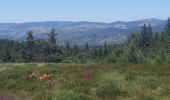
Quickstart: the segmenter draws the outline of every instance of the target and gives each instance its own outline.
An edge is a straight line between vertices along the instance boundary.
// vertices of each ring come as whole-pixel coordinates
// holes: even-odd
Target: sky
[[[48,21],[82,21],[101,22],[105,22],[124,21],[129,21],[143,19],[148,18],[152,18],[167,19],[170,15],[170,0],[0,0],[0,23],[10,23],[14,22],[18,23],[25,22]]]

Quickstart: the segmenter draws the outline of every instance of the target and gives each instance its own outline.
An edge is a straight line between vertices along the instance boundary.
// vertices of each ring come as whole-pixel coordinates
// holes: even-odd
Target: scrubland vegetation
[[[22,64],[1,64],[0,67],[0,100],[125,100],[123,99],[132,100],[170,100],[170,65],[165,65],[143,64],[138,65],[132,64],[41,64]],[[40,79],[36,77],[30,77],[34,72],[39,76],[47,76],[44,74],[50,74],[51,77]]]
[[[48,36],[48,40],[39,39],[35,39],[32,31],[28,32],[28,35],[25,41],[20,42],[6,39],[0,39],[0,62],[2,62],[0,65],[0,100],[126,100],[170,100],[170,28],[170,19],[168,19],[167,23],[163,32],[157,33],[153,32],[151,25],[145,25],[141,27],[141,31],[130,35],[125,43],[121,44],[108,45],[106,41],[103,46],[89,46],[88,44],[84,45],[86,46],[70,45],[68,41],[65,45],[60,45],[56,43],[56,30],[52,29]]]

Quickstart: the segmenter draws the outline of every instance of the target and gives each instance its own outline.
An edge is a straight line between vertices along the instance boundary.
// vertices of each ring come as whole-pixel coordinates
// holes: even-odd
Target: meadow
[[[135,64],[62,64],[58,64],[52,63],[48,64],[44,63],[39,64],[39,63],[26,64],[22,63],[9,63],[5,64],[0,64],[0,100],[170,100],[170,65],[146,64],[141,64],[139,65]]]

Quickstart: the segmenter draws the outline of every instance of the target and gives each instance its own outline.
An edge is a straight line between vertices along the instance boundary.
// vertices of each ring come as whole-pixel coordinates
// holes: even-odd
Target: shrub
[[[108,82],[101,84],[96,90],[96,92],[97,96],[101,98],[102,100],[105,99],[110,99],[108,100],[113,99],[115,99],[120,96],[125,96],[126,94],[126,92],[125,91],[120,88],[122,87],[118,87],[115,83],[114,85],[112,82]]]
[[[10,81],[7,85],[8,90],[9,89],[12,89],[16,87],[16,82],[14,81]]]
[[[55,54],[53,55],[49,55],[46,57],[45,58],[45,62],[54,62],[58,63],[63,61],[63,57],[59,55]]]

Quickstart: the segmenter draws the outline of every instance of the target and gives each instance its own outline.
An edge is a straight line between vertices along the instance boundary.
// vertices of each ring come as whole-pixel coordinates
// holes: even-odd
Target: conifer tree
[[[165,28],[165,31],[166,35],[170,36],[170,18],[168,18]]]
[[[26,59],[25,60],[29,62],[31,62],[33,60],[34,52],[34,48],[35,44],[34,41],[33,32],[31,31],[30,30],[27,34],[26,47]]]
[[[149,23],[148,30],[148,37],[149,43],[150,45],[153,40],[153,31],[151,25]]]
[[[147,50],[145,49],[149,48],[149,45],[150,47],[153,39],[153,33],[152,29],[150,25],[147,27],[145,23],[141,30],[141,42],[140,46],[142,47],[142,50]]]
[[[136,52],[135,51],[135,47],[133,45],[129,50],[128,61],[133,63],[137,63]]]
[[[103,55],[102,48],[99,48],[98,53],[98,57],[102,57]]]
[[[73,46],[73,53],[74,55],[78,54],[79,50],[78,45],[75,43]]]
[[[5,49],[4,54],[2,60],[5,62],[10,62],[12,58],[12,56],[9,49]]]
[[[86,43],[85,48],[86,51],[90,50],[89,49],[89,47],[88,43]]]
[[[56,49],[56,36],[57,34],[55,29],[53,28],[49,34],[48,35],[48,47],[47,45],[48,54],[50,55],[54,53],[55,53]]]
[[[108,50],[107,43],[105,40],[104,47],[104,55],[107,55],[108,54]]]
[[[66,49],[68,52],[71,48],[69,42],[66,42]]]

